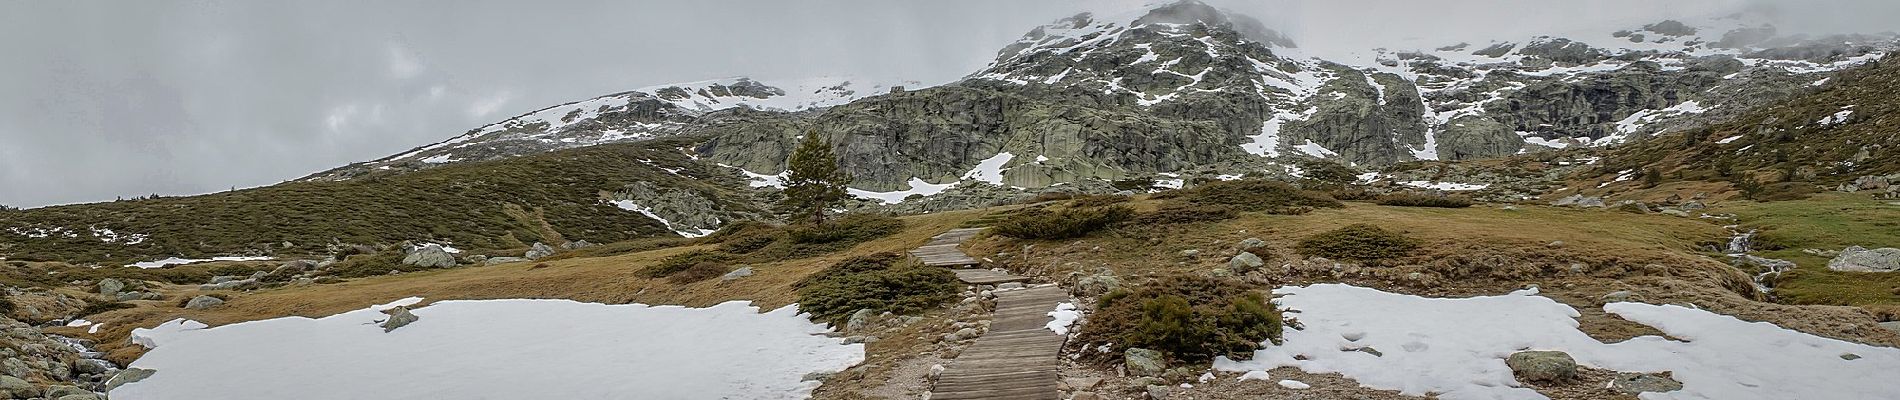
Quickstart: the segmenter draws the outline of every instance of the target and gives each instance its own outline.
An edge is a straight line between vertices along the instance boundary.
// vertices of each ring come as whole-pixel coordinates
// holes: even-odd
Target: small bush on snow
[[[1121,289],[1103,296],[1089,323],[1084,326],[1079,338],[1090,347],[1108,343],[1117,353],[1131,347],[1159,350],[1182,362],[1203,362],[1219,355],[1241,360],[1249,358],[1262,342],[1279,339],[1282,330],[1280,313],[1268,303],[1267,296],[1238,282],[1200,276],[1172,276],[1130,289]]]

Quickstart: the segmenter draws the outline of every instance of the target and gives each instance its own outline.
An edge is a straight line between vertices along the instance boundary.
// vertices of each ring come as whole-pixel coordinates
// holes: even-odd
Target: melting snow
[[[1278,288],[1279,302],[1301,321],[1305,329],[1287,329],[1283,346],[1267,343],[1250,361],[1216,360],[1215,369],[1234,372],[1259,371],[1285,366],[1315,373],[1339,373],[1365,386],[1419,396],[1434,392],[1442,399],[1541,399],[1545,397],[1517,383],[1503,358],[1522,350],[1555,350],[1569,353],[1582,365],[1619,371],[1638,372],[1672,371],[1685,388],[1673,392],[1644,394],[1643,399],[1825,399],[1895,398],[1900,392],[1887,372],[1900,368],[1900,350],[1835,340],[1682,306],[1633,303],[1605,304],[1604,311],[1633,322],[1654,327],[1670,337],[1645,336],[1607,345],[1579,331],[1578,311],[1527,289],[1506,295],[1463,298],[1426,298],[1340,284],[1319,285]],[[1351,349],[1377,348],[1382,357]],[[1848,353],[1859,357],[1853,361],[1841,358]]]
[[[1081,316],[1079,311],[1077,311],[1073,303],[1068,302],[1064,302],[1057,305],[1054,311],[1047,313],[1053,319],[1044,326],[1059,335],[1066,335],[1071,327]]]
[[[684,237],[691,238],[703,237],[714,232],[714,230],[701,228],[687,228],[689,229],[676,228],[672,222],[654,213],[652,208],[637,204],[631,200],[616,200],[609,203],[621,209],[636,212],[661,223],[668,229]]]
[[[271,257],[259,257],[251,256],[249,257],[214,257],[207,259],[190,259],[175,257],[154,261],[140,262],[124,265],[126,267],[134,267],[147,269],[160,268],[176,265],[181,265],[219,261],[265,261],[275,259]]]
[[[978,166],[963,175],[961,179],[972,179],[997,185],[1001,185],[1003,181],[1003,166],[1012,161],[1015,157],[1012,153],[1006,152],[1002,152],[980,162]],[[1039,161],[1043,160],[1039,157]]]
[[[848,187],[847,192],[856,197],[867,199],[878,200],[885,204],[895,204],[903,202],[905,198],[911,195],[931,196],[939,193],[959,183],[955,182],[943,184],[933,184],[913,176],[908,183],[910,188],[905,190],[889,192],[876,192]]]
[[[1325,158],[1340,155],[1318,144],[1313,142],[1309,139],[1303,144],[1294,148],[1310,156],[1318,158]]]
[[[1824,126],[1830,126],[1847,122],[1854,112],[1852,109],[1840,111],[1816,121],[1818,124]],[[1846,106],[1851,108],[1852,106]]]
[[[379,310],[411,300],[319,318],[289,317],[206,328],[204,324],[183,320],[133,332],[133,339],[154,348],[130,366],[159,371],[147,379],[119,387],[109,394],[115,399],[247,399],[270,398],[337,399],[520,399],[532,398],[806,399],[819,382],[802,380],[804,374],[838,372],[864,360],[863,346],[823,336],[828,328],[810,321],[792,305],[762,314],[748,302],[729,302],[706,308],[633,304],[613,305],[557,300],[444,301],[412,311],[420,320],[386,334],[376,323],[386,317]]]
[[[1487,184],[1475,184],[1448,182],[1442,182],[1424,181],[1412,181],[1398,182],[1402,185],[1426,189],[1445,191],[1468,191],[1481,190],[1489,187]]]
[[[1717,141],[1716,144],[1726,144],[1731,143],[1744,137],[1746,135],[1738,135],[1726,138]]]

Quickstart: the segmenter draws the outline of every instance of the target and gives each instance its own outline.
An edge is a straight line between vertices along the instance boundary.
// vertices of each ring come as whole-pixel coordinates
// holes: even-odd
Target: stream
[[[1751,269],[1760,271],[1753,276],[1753,283],[1757,289],[1763,293],[1772,297],[1773,293],[1772,281],[1782,273],[1791,269],[1795,268],[1795,264],[1785,260],[1766,258],[1747,254],[1753,251],[1753,237],[1759,232],[1753,229],[1743,230],[1740,225],[1728,225],[1723,227],[1732,234],[1724,252],[1731,258],[1731,265],[1747,270]]]

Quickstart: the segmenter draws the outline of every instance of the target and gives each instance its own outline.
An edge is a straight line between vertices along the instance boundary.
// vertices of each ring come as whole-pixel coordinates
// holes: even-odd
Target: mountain
[[[854,175],[852,208],[902,212],[960,209],[1033,196],[1040,192],[1109,192],[1176,187],[1249,175],[1294,180],[1311,175],[1404,179],[1411,188],[1491,188],[1480,199],[1540,197],[1569,171],[1587,165],[1587,173],[1625,175],[1622,167],[1672,160],[1686,166],[1731,162],[1758,169],[1773,165],[1807,176],[1853,161],[1841,174],[1868,172],[1885,151],[1851,135],[1797,135],[1722,158],[1708,148],[1754,143],[1755,136],[1676,145],[1692,154],[1661,155],[1676,137],[1740,134],[1749,123],[1799,131],[1842,123],[1789,124],[1813,110],[1761,120],[1818,91],[1876,90],[1838,72],[1872,64],[1896,47],[1893,35],[1788,36],[1743,15],[1415,49],[1373,49],[1321,52],[1306,48],[1252,18],[1188,0],[1114,12],[1080,14],[1032,29],[966,78],[937,85],[841,78],[771,81],[735,78],[648,87],[536,110],[399,154],[324,171],[284,185],[203,196],[55,207],[0,213],[0,256],[113,261],[156,257],[318,251],[332,244],[383,244],[420,240],[503,248],[528,243],[700,235],[733,220],[759,218],[796,142],[814,132],[833,142],[843,168]],[[1552,153],[1593,163],[1534,171],[1496,171],[1450,163]],[[1857,127],[1882,100],[1877,94],[1864,94],[1857,109],[1830,109]],[[1863,146],[1867,157],[1809,149],[1844,149]],[[1441,185],[1440,181],[1478,182],[1496,178],[1505,184]],[[134,245],[108,239],[129,235],[146,239]],[[192,228],[193,221],[222,221],[220,226]],[[518,215],[539,208],[549,214],[531,219]],[[1312,54],[1350,54],[1329,59]]]
[[[691,124],[711,113],[736,108],[789,112],[840,105],[860,98],[883,93],[903,86],[858,79],[828,77],[768,83],[742,77],[730,78],[648,87],[550,107],[477,128],[447,140],[380,159],[323,172],[300,179],[307,181],[342,180],[380,170],[413,170],[435,165],[469,161],[480,161],[610,143],[630,142],[675,135],[687,131]]]

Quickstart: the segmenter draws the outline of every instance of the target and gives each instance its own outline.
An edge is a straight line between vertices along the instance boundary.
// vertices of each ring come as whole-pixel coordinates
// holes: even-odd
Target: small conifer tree
[[[813,132],[808,132],[788,160],[789,173],[785,181],[784,197],[779,206],[791,220],[805,219],[815,223],[824,223],[827,210],[846,200],[846,187],[853,178],[847,173],[840,169],[828,139]]]

